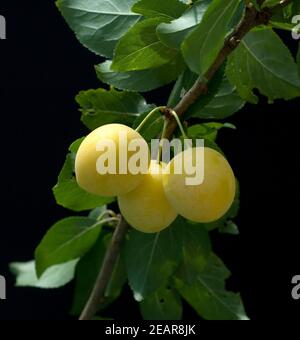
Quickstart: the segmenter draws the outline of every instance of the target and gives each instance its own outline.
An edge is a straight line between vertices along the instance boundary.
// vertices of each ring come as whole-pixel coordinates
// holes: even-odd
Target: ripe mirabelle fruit
[[[143,180],[147,173],[150,161],[150,154],[148,146],[146,142],[139,133],[127,126],[119,124],[110,124],[99,127],[87,136],[81,144],[76,157],[75,166],[76,179],[80,187],[90,193],[107,197],[121,195],[135,189]],[[144,172],[135,174],[130,171],[130,160],[140,149],[133,151],[127,146],[132,142],[138,142],[142,144],[144,152],[142,154],[143,161],[139,161],[135,158],[134,164],[143,163]],[[108,171],[110,173],[101,173],[98,171],[99,161],[99,157],[103,157],[102,161],[103,163],[102,169],[110,164],[115,168],[115,173]],[[115,151],[115,162],[104,161],[110,147]],[[126,165],[125,173],[119,171],[120,162]],[[111,146],[107,146],[108,141]],[[101,148],[98,147],[100,142]]]
[[[218,152],[210,148],[199,148],[194,148],[188,149],[179,154],[168,164],[163,179],[164,190],[167,198],[175,210],[182,216],[191,221],[202,223],[207,223],[215,221],[222,217],[229,209],[234,201],[236,190],[236,183],[234,174],[227,160]],[[180,164],[192,160],[194,165],[196,157],[200,157],[201,151],[203,156],[204,150],[204,179],[201,185],[187,185],[186,179],[194,175],[188,175],[183,167],[183,174],[178,174],[174,171],[175,163]]]
[[[170,205],[165,196],[162,183],[163,169],[166,165],[164,164],[158,164],[157,161],[151,161],[149,172],[144,181],[133,191],[118,197],[119,208],[124,217],[132,227],[142,232],[149,233],[156,233],[168,227],[176,218],[177,214]]]

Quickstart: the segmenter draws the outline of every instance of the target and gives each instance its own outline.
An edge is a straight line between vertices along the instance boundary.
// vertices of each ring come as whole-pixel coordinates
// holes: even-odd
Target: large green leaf
[[[32,261],[24,263],[20,263],[16,262],[10,264],[10,269],[12,273],[16,275],[16,287],[30,287],[46,289],[52,289],[59,288],[67,284],[72,281],[75,275],[75,270],[78,260],[75,260],[58,265],[53,266],[46,270],[40,278],[37,277],[36,272],[35,265],[35,261]]]
[[[177,78],[180,73],[184,70],[185,66],[181,57],[182,56],[177,56],[169,63],[161,66],[157,68],[139,71],[117,72],[111,70],[112,61],[107,61],[97,66],[96,65],[96,70],[98,78],[103,82],[113,86],[119,89],[131,91],[146,92],[163,86],[171,82]]]
[[[145,299],[140,303],[140,307],[142,315],[144,320],[182,320],[182,304],[180,296],[178,294],[172,287],[168,286],[160,289]]]
[[[211,1],[212,0],[202,0],[204,1],[197,2],[190,8],[178,19],[174,20],[170,23],[161,23],[157,29],[157,33],[161,41],[167,45],[171,47],[179,49],[182,42],[187,35],[189,33],[200,23]]]
[[[232,21],[239,7],[241,0],[213,0],[211,4],[208,8],[201,22],[195,30],[189,34],[182,44],[182,49],[184,57],[190,69],[194,72],[200,75],[204,75],[214,61],[224,44],[224,40],[226,35],[230,29]]]
[[[47,233],[35,251],[36,269],[39,278],[45,271],[49,267],[76,259],[82,257],[95,243],[101,231],[102,225],[101,223],[90,218],[84,217],[70,217],[57,222]]]
[[[133,230],[131,232],[125,246],[125,257],[129,282],[130,286],[133,290],[134,296],[137,301],[141,301],[154,292],[165,285],[176,268],[180,259],[181,249],[181,245],[180,241],[181,237],[178,226],[174,225],[159,233],[153,234],[148,234]]]
[[[179,53],[178,51],[163,44],[159,39],[156,33],[157,26],[164,21],[160,18],[150,18],[137,23],[133,28],[131,28],[119,42],[116,48],[112,65],[111,66],[112,70],[122,72],[143,70],[158,67],[170,63],[173,59],[178,57]]]
[[[74,173],[74,165],[76,153],[83,139],[82,138],[72,144],[70,148],[71,153],[67,155],[66,160],[58,178],[58,182],[53,189],[53,192],[57,203],[62,206],[66,208],[70,209],[74,211],[81,211],[90,210],[104,205],[112,202],[115,200],[112,198],[102,197],[95,195],[90,194],[79,187],[75,178]]]
[[[187,7],[187,6],[178,0],[150,0],[152,1],[146,0],[139,0],[132,8],[132,12],[138,13],[146,17],[162,17],[168,19],[166,20],[171,20],[180,17]]]
[[[82,311],[92,291],[101,268],[107,247],[111,239],[111,235],[107,235],[99,238],[93,247],[80,261],[77,266],[76,273],[76,281],[72,312],[73,315],[79,315]],[[107,306],[107,304],[118,298],[126,281],[126,272],[124,263],[120,255],[105,293],[105,300],[101,302],[99,309]]]
[[[236,86],[241,97],[250,102],[257,103],[258,97],[253,93],[253,89],[257,89],[264,95],[268,97],[270,102],[281,98],[287,100],[300,96],[300,80],[296,64],[290,52],[280,39],[272,29],[265,28],[263,29],[257,29],[247,34],[237,49],[229,58],[226,72],[228,77],[232,84]]]
[[[198,271],[188,271],[189,276],[185,275],[183,270],[178,273],[175,279],[176,287],[185,300],[194,308],[201,317],[208,320],[248,320],[244,308],[243,304],[239,295],[226,291],[225,286],[225,281],[229,278],[230,273],[219,258],[212,254],[205,268]],[[188,262],[185,266],[189,266]]]
[[[139,15],[131,11],[132,6],[136,0],[128,0],[124,1],[116,0],[58,0],[57,3],[59,9],[69,25],[74,32],[81,43],[95,53],[111,58],[116,44],[119,40],[127,31],[131,27],[140,19]]]
[[[100,89],[84,91],[80,92],[76,99],[77,103],[80,105],[82,114],[82,121],[89,129],[93,130],[105,124],[118,123],[131,126],[132,124],[140,114],[150,110],[152,106],[147,105],[146,101],[140,94],[131,92],[124,92],[111,89],[109,91],[100,88]]]

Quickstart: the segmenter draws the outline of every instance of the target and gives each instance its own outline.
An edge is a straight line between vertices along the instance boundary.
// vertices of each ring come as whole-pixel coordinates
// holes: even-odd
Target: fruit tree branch
[[[259,11],[250,3],[248,4],[244,15],[240,22],[234,31],[225,41],[223,47],[210,67],[203,77],[199,77],[191,89],[187,92],[173,110],[180,116],[181,116],[197,101],[199,97],[206,94],[208,90],[208,84],[212,79],[228,57],[239,45],[242,40],[250,30],[257,26],[264,24],[268,24],[274,12],[276,12],[292,2],[289,0],[283,0],[278,4],[271,8],[265,8]],[[166,134],[169,139],[172,137],[177,126],[176,120],[166,111],[166,116],[169,121]],[[258,0],[257,2],[260,7],[263,4],[265,0]]]
[[[108,285],[120,253],[121,246],[126,236],[127,231],[129,226],[123,218],[119,216],[120,220],[116,228],[107,251],[98,277],[91,295],[80,317],[80,320],[90,320],[94,317],[105,298],[105,292]]]

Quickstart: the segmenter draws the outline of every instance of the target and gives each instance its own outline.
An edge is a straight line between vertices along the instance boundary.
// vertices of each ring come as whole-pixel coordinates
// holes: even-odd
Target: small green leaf
[[[140,302],[141,301],[161,287],[165,285],[176,268],[180,259],[181,247],[180,236],[178,232],[178,227],[175,225],[170,227],[163,231],[155,234],[148,234],[133,230],[131,232],[125,246],[125,258],[129,283],[133,291],[135,299]]]
[[[158,26],[157,31],[158,36],[163,43],[170,47],[180,49],[181,44],[187,35],[201,22],[202,18],[212,0],[202,0],[204,1],[197,2],[190,8],[179,18],[175,20],[170,23],[162,23]]]
[[[197,124],[190,127],[187,132],[188,132],[188,136],[192,138],[197,138],[201,139],[201,138],[210,140],[214,142],[216,141],[218,133],[218,131],[224,128],[236,129],[237,128],[233,125],[228,123],[219,123],[211,122],[209,123]]]
[[[179,53],[177,50],[168,47],[160,41],[156,33],[157,26],[163,21],[161,18],[151,18],[139,22],[127,32],[127,33],[119,42],[116,48],[112,65],[111,66],[112,70],[121,72],[130,71],[136,71],[156,68],[169,63],[174,59],[178,57]]]
[[[111,240],[111,234],[99,238],[91,250],[82,258],[78,264],[76,272],[76,279],[75,290],[71,314],[74,315],[79,315],[82,311],[85,305],[86,304],[94,286],[102,265],[103,261],[108,245]],[[126,272],[124,263],[120,255],[105,294],[106,299],[99,305],[99,309],[103,309],[111,302],[118,298],[126,281]]]
[[[234,235],[238,235],[240,234],[238,226],[232,221],[228,221],[228,223],[220,228],[219,229],[220,233]]]
[[[183,311],[181,299],[177,292],[170,286],[160,289],[148,297],[140,303],[140,307],[142,315],[144,320],[181,320]]]
[[[158,0],[139,0],[132,8],[132,12],[138,13],[146,17],[156,17],[154,18],[161,17],[168,19],[166,20],[171,20],[180,17],[186,9],[188,7],[178,0],[162,0],[164,1]]]
[[[129,92],[123,92],[112,89],[108,91],[100,88],[101,89],[84,91],[79,93],[76,98],[77,103],[80,105],[82,114],[82,121],[89,129],[93,130],[105,124],[118,123],[131,126],[136,119],[140,114],[150,110],[153,107],[148,105],[143,97],[137,93]]]
[[[175,80],[182,71],[184,70],[185,66],[181,56],[179,55],[169,63],[161,66],[157,68],[139,71],[116,72],[111,69],[112,61],[107,61],[97,66],[96,67],[96,72],[99,79],[103,82],[122,90],[145,92],[150,91],[163,86]]]
[[[193,281],[182,274],[176,277],[175,280],[176,287],[182,296],[197,312],[202,318],[209,320],[248,320],[244,308],[240,295],[225,291],[225,281],[229,278],[230,273],[220,259],[216,255],[212,255],[204,270],[194,271]]]
[[[10,263],[10,269],[13,274],[16,275],[16,287],[31,287],[45,289],[54,289],[62,287],[72,281],[75,275],[75,270],[78,260],[75,260],[58,265],[53,266],[47,269],[42,276],[38,279],[35,268],[35,261],[32,261],[24,263]]]
[[[47,233],[35,251],[36,269],[39,278],[45,271],[49,267],[82,257],[95,243],[101,231],[102,225],[93,219],[85,217],[70,217],[57,222]]]
[[[213,0],[206,12],[201,22],[195,30],[189,34],[182,44],[182,50],[185,60],[192,71],[200,75],[204,76],[207,71],[214,61],[224,44],[224,40],[228,31],[231,29],[231,23],[242,0]]]
[[[112,57],[115,46],[120,39],[127,31],[131,27],[140,20],[140,16],[137,14],[132,12],[131,9],[136,0],[128,0],[124,1],[116,0],[58,0],[57,5],[68,24],[75,33],[79,41],[85,46],[97,54],[107,57]]]
[[[262,29],[257,29],[248,33],[236,50],[229,58],[226,73],[230,81],[237,89],[241,97],[252,103],[258,103],[258,97],[253,93],[253,89],[257,89],[264,95],[268,97],[271,103],[276,99],[283,99],[288,100],[300,96],[300,79],[297,71],[297,67],[291,54],[288,49],[277,35],[272,29],[264,28]]]

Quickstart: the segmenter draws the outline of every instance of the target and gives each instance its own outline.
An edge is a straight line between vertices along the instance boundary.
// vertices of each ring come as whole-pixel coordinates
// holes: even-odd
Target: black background
[[[74,97],[80,90],[101,87],[94,73],[93,65],[102,60],[81,46],[67,26],[54,5],[54,1],[26,0],[13,5],[11,1],[1,1],[0,12],[7,19],[7,40],[0,40],[0,139],[1,143],[0,164],[1,169],[0,186],[1,213],[0,220],[0,275],[5,275],[8,283],[6,301],[0,301],[0,319],[5,320],[60,320],[67,319],[72,295],[72,284],[62,289],[50,291],[14,288],[14,280],[8,270],[8,263],[14,261],[27,261],[32,259],[34,249],[48,228],[59,219],[73,214],[55,205],[51,191],[64,160],[69,143],[88,132],[81,123]],[[291,299],[291,277],[300,273],[299,262],[299,144],[299,100],[287,102],[278,101],[270,106],[263,97],[259,106],[248,105],[237,115],[227,120],[237,125],[238,131],[222,131],[219,142],[229,159],[241,184],[242,207],[238,222],[241,232],[239,237],[214,234],[214,249],[224,260],[234,275],[228,282],[228,288],[241,292],[249,317],[255,320],[299,318],[300,302]],[[111,307],[105,315],[127,320],[140,318],[135,302],[128,303],[131,294],[128,288],[122,299]],[[164,104],[170,89],[154,91],[146,96],[149,102]],[[286,33],[283,37],[295,54],[298,44]],[[196,319],[196,314],[185,305],[184,319]]]

